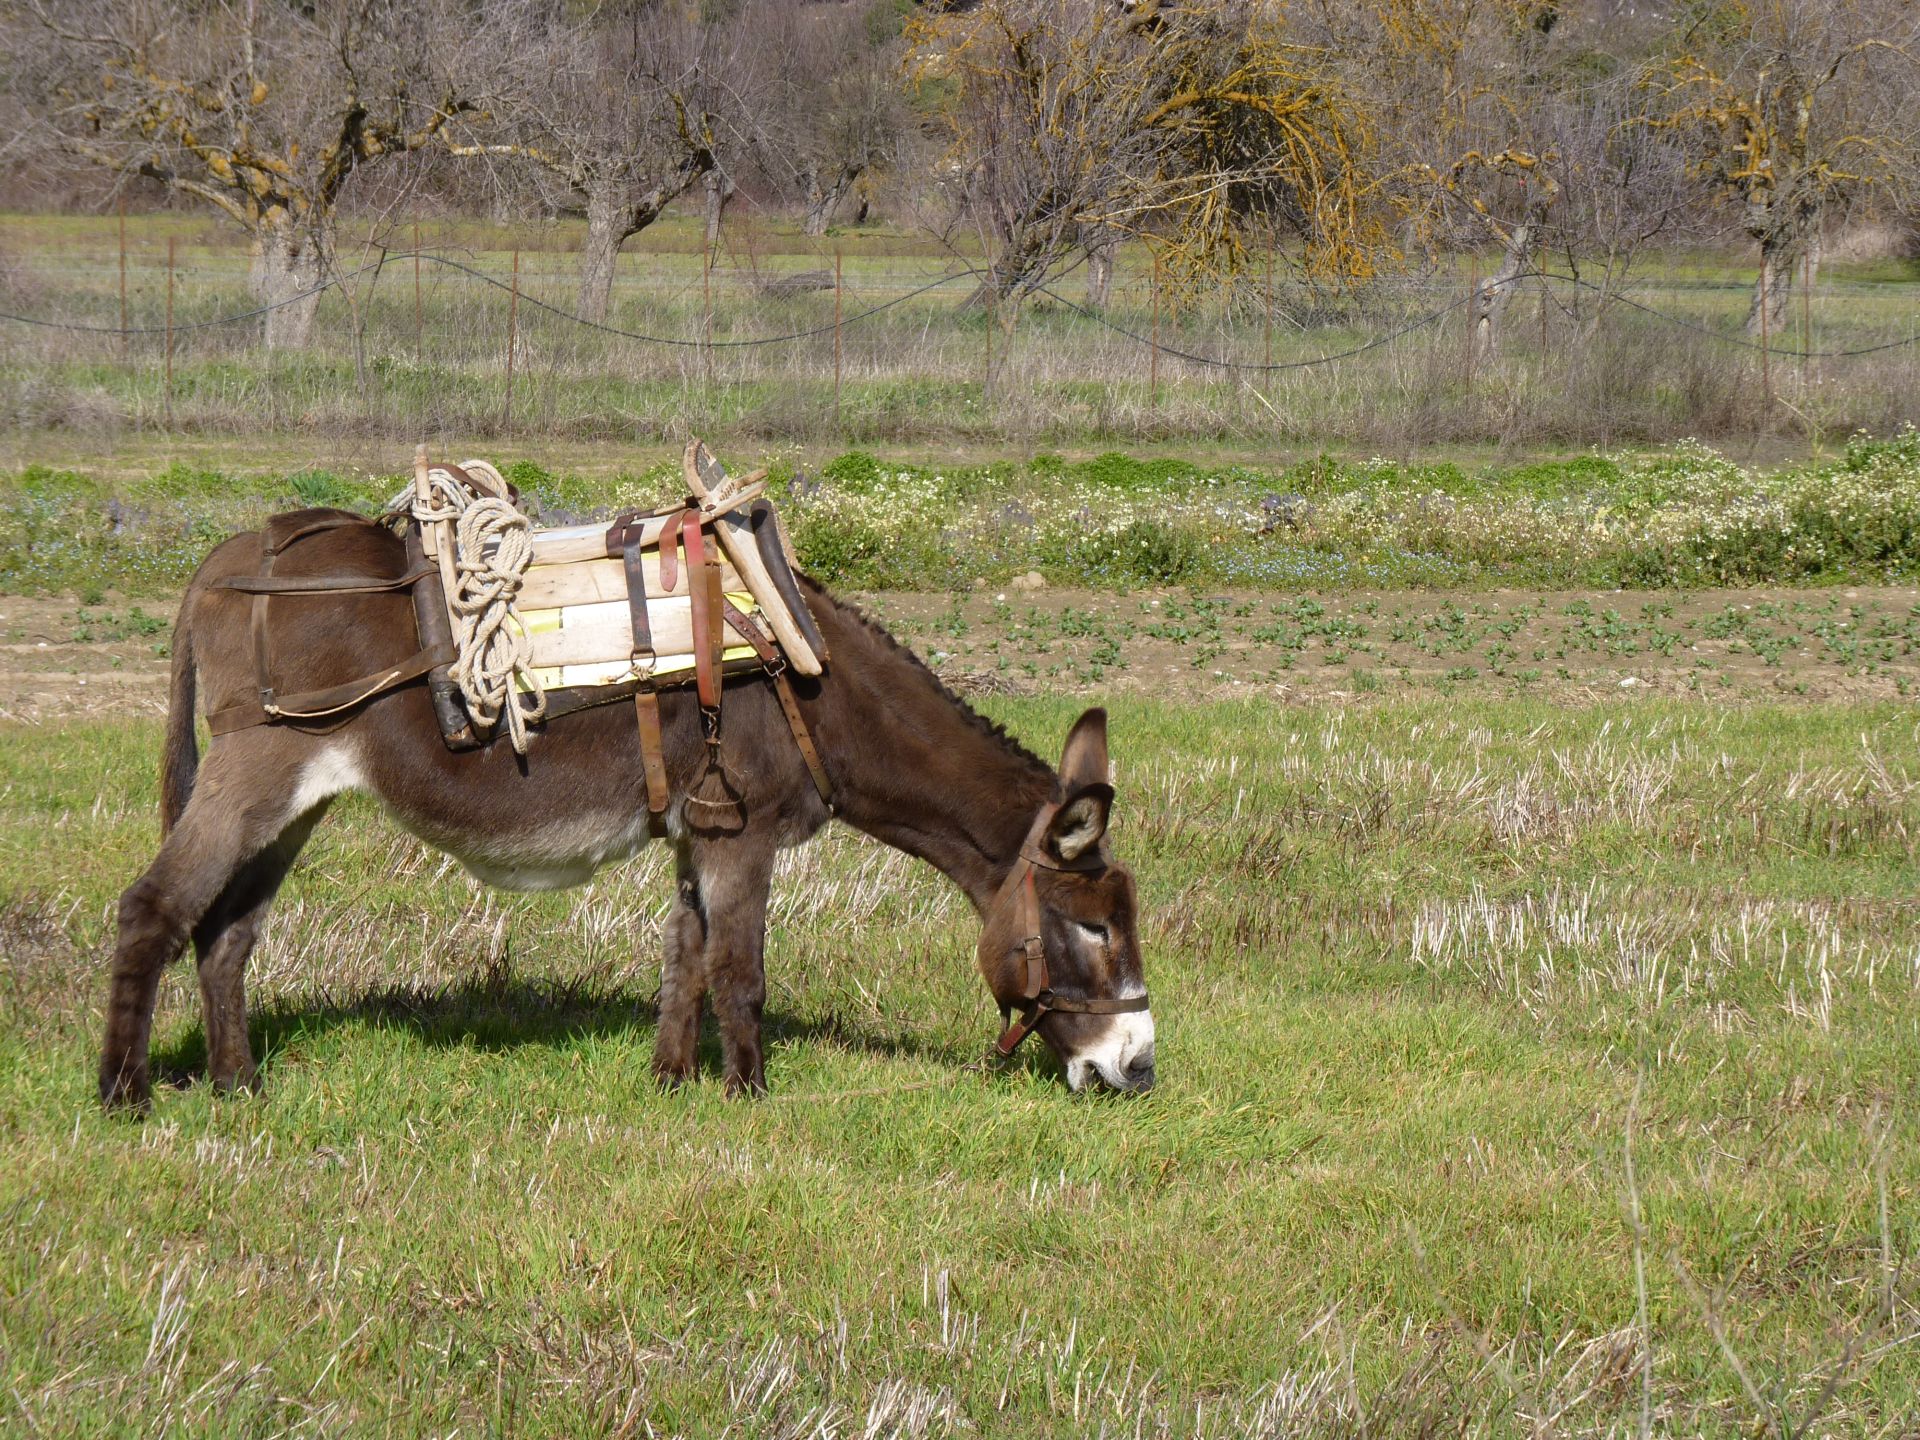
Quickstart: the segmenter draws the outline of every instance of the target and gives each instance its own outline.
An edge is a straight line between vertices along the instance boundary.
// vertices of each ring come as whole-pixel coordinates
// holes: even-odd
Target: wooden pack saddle
[[[826,778],[786,674],[821,675],[828,652],[795,581],[791,551],[764,489],[764,471],[733,480],[697,439],[684,452],[686,499],[655,511],[626,511],[604,524],[533,530],[518,511],[518,497],[493,466],[480,461],[433,465],[420,446],[410,500],[382,518],[403,527],[409,564],[402,577],[275,577],[273,559],[301,538],[339,525],[370,522],[354,517],[281,517],[264,532],[261,574],[216,582],[252,595],[260,698],[209,716],[214,734],[251,724],[315,720],[338,715],[424,673],[442,737],[452,750],[476,749],[499,736],[502,716],[471,703],[473,656],[463,651],[502,624],[518,638],[507,706],[535,700],[536,723],[632,697],[642,748],[650,810],[659,815],[668,803],[656,692],[663,688],[693,685],[705,719],[711,772],[717,772],[722,681],[728,673],[768,672],[815,784],[829,800]],[[268,598],[400,589],[411,591],[419,651],[385,671],[317,692],[276,691],[267,638]],[[507,540],[462,528],[462,517],[483,500],[515,531],[518,585],[492,588]]]

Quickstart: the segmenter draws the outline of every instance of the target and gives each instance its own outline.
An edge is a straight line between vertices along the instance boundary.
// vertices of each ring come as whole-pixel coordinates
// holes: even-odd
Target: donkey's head
[[[1066,741],[1055,798],[1036,815],[1010,873],[988,909],[978,954],[981,968],[997,1002],[1013,1020],[996,1047],[1006,1056],[1030,1033],[1038,1033],[1062,1061],[1070,1088],[1079,1090],[1093,1079],[1122,1092],[1147,1090],[1154,1079],[1154,1023],[1148,1007],[1136,926],[1136,894],[1131,872],[1114,860],[1106,837],[1111,800],[1105,710],[1093,709],[1077,720]]]

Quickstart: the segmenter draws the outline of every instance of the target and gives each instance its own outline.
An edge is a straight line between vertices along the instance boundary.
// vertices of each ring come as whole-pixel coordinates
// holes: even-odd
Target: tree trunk
[[[1533,224],[1524,222],[1513,227],[1507,239],[1501,263],[1492,276],[1480,285],[1471,300],[1472,343],[1476,357],[1490,356],[1497,348],[1500,336],[1499,327],[1502,316],[1519,278],[1531,270],[1538,230]]]
[[[579,319],[598,323],[606,320],[619,249],[631,232],[626,226],[626,208],[610,190],[595,190],[588,195],[588,230],[581,257],[580,284],[576,313]]]
[[[1087,270],[1085,304],[1089,309],[1104,310],[1109,302],[1117,242],[1107,239],[1095,243],[1087,250]]]
[[[1759,338],[1762,332],[1762,306],[1764,300],[1770,343],[1783,334],[1788,318],[1788,307],[1798,279],[1801,260],[1810,258],[1817,267],[1820,247],[1820,213],[1817,200],[1797,202],[1777,202],[1762,213],[1760,223],[1749,223],[1749,230],[1761,243],[1761,269],[1750,304],[1746,328],[1750,337]]]
[[[654,222],[664,209],[715,166],[711,152],[697,148],[683,157],[674,168],[649,185],[645,178],[626,174],[594,177],[584,185],[587,200],[588,232],[581,259],[581,281],[576,313],[580,319],[598,323],[607,317],[618,252],[626,240]]]
[[[806,235],[815,236],[824,235],[833,213],[864,169],[860,166],[847,166],[842,168],[830,184],[823,184],[819,170],[810,166],[806,172],[807,186],[807,207],[803,229]]]
[[[290,223],[266,226],[255,236],[250,287],[258,304],[271,307],[264,316],[264,341],[269,348],[302,348],[308,343],[319,299],[318,288],[328,274],[332,258],[331,236],[326,229]]]
[[[734,182],[722,171],[716,168],[707,172],[704,178],[705,194],[705,219],[704,244],[711,253],[719,242],[724,209],[735,192]]]

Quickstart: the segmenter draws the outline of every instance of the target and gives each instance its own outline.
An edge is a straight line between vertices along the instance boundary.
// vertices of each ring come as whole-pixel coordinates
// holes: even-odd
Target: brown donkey
[[[247,596],[211,582],[260,572],[260,536],[249,532],[219,545],[192,580],[176,623],[162,782],[164,841],[154,862],[121,896],[99,1088],[105,1105],[143,1107],[150,1101],[148,1042],[160,974],[191,939],[197,955],[210,1079],[218,1090],[255,1087],[242,975],[274,894],[331,799],[351,789],[370,793],[406,828],[496,886],[533,890],[577,884],[651,839],[633,707],[614,704],[561,717],[542,730],[523,759],[502,742],[459,754],[444,746],[424,684],[415,681],[330,720],[255,726],[218,737],[201,762],[195,737],[196,689],[213,711],[256,694]],[[833,657],[828,675],[794,685],[832,787],[833,815],[942,871],[968,895],[983,919],[978,961],[997,1003],[1022,1015],[1000,1039],[1003,1052],[1036,1030],[1064,1063],[1068,1084],[1142,1090],[1153,1081],[1154,1027],[1145,999],[1131,875],[1112,859],[1105,835],[1111,797],[1104,711],[1087,711],[1069,732],[1058,773],[967,708],[885,631],[804,579],[803,594]],[[702,999],[712,996],[730,1091],[763,1091],[764,925],[775,851],[805,841],[830,819],[766,677],[728,681],[722,753],[745,820],[720,833],[689,824],[683,800],[703,769],[705,750],[697,704],[685,689],[661,694],[665,757],[674,798],[665,827],[677,861],[677,898],[666,924],[654,1070],[669,1085],[693,1074]],[[291,686],[322,686],[376,671],[416,648],[411,598],[394,592],[276,599],[270,627],[274,670]],[[275,575],[405,574],[403,542],[388,529],[368,524],[329,529],[284,552]]]

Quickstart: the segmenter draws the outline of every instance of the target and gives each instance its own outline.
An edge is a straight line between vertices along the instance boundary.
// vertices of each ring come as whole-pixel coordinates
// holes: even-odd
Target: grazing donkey
[[[983,919],[978,961],[996,1002],[1019,1015],[999,1041],[1002,1054],[1036,1031],[1063,1062],[1068,1083],[1141,1091],[1153,1082],[1154,1028],[1143,981],[1133,879],[1108,848],[1109,776],[1105,712],[1091,709],[1070,729],[1058,773],[965,706],[883,629],[803,578],[802,593],[833,659],[825,676],[792,681],[831,786],[832,811],[816,789],[766,676],[728,680],[723,755],[745,819],[723,833],[690,823],[685,800],[704,768],[705,744],[696,699],[685,688],[660,693],[664,751],[673,799],[663,827],[676,855],[677,896],[666,925],[654,1071],[669,1086],[693,1074],[702,999],[712,996],[729,1091],[763,1091],[764,928],[775,851],[809,839],[832,815],[942,871],[966,893]],[[154,862],[121,896],[99,1085],[106,1106],[143,1108],[150,1102],[149,1041],[159,975],[191,939],[197,955],[210,1079],[222,1092],[257,1085],[244,1004],[243,971],[276,891],[331,799],[347,790],[370,792],[398,822],[490,883],[519,890],[572,886],[652,838],[633,706],[593,707],[550,722],[522,758],[501,742],[457,754],[444,745],[425,684],[417,680],[327,719],[258,725],[219,735],[201,761],[195,735],[196,691],[213,711],[257,694],[248,596],[214,582],[260,573],[262,537],[248,532],[220,544],[191,581],[175,627],[162,783],[164,841]],[[275,601],[270,636],[274,670],[293,685],[325,685],[387,666],[416,647],[414,608],[405,592],[297,596]],[[280,554],[274,575],[404,575],[405,546],[391,530],[368,522],[323,530]]]

